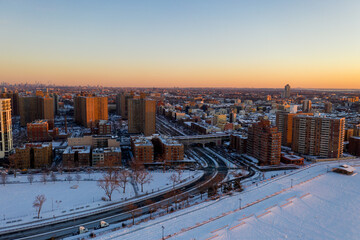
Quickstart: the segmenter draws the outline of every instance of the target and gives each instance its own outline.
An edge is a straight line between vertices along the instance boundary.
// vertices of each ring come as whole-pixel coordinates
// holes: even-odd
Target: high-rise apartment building
[[[287,84],[284,89],[284,95],[283,93],[284,98],[290,98],[291,94],[291,88],[289,84]]]
[[[303,113],[304,112],[310,112],[312,109],[312,104],[311,100],[304,100],[302,106]]]
[[[0,158],[8,158],[9,154],[12,152],[13,148],[12,128],[11,109],[11,99],[7,98],[8,99],[3,98],[5,99],[0,99]]]
[[[21,126],[26,126],[27,123],[30,123],[36,120],[43,119],[50,120],[48,121],[53,121],[54,119],[54,99],[48,96],[20,96],[19,99],[20,121]]]
[[[128,105],[129,99],[138,99],[141,97],[137,95],[136,95],[132,92],[128,93],[121,93],[116,96],[116,111],[118,115],[121,115],[122,119],[128,120]]]
[[[11,100],[12,117],[13,116],[18,116],[19,114],[19,94],[16,92],[8,91],[5,89],[0,95],[1,98],[10,98]]]
[[[252,124],[249,128],[248,134],[247,149],[247,154],[255,158],[259,161],[259,165],[275,165],[280,163],[281,151],[281,134],[276,127],[272,127],[269,120],[261,119],[258,123]]]
[[[128,118],[129,116],[128,125],[128,133],[143,133],[146,137],[155,133],[156,110],[156,101],[148,99],[128,99]]]
[[[317,117],[301,115],[293,117],[293,135],[292,150],[299,153],[309,155],[331,158],[337,158],[342,157],[343,151],[343,145],[345,130],[345,118],[333,118]]]
[[[291,113],[284,111],[280,111],[276,113],[276,125],[279,131],[282,135],[281,136],[281,143],[284,147],[285,146],[291,147],[292,142],[293,124],[293,117],[300,114],[301,113]],[[314,115],[311,113],[302,113],[302,115]]]
[[[80,124],[86,127],[96,127],[97,123],[101,120],[108,120],[108,98],[101,96],[76,96],[74,99],[74,109],[75,121]]]
[[[324,112],[327,113],[331,113],[332,111],[332,103],[330,102],[326,102],[324,105]]]

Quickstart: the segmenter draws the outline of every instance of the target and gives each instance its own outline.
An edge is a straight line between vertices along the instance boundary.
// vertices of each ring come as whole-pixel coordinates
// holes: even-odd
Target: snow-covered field
[[[15,178],[10,175],[6,185],[0,185],[0,227],[11,226],[30,221],[36,221],[36,212],[32,205],[37,195],[44,194],[46,198],[41,214],[41,218],[57,218],[63,215],[95,209],[101,206],[105,206],[110,203],[128,200],[135,197],[139,197],[145,194],[172,188],[172,182],[168,179],[173,172],[169,171],[164,173],[160,171],[151,171],[153,179],[150,183],[144,185],[144,192],[141,192],[141,187],[128,183],[126,187],[126,191],[124,194],[122,188],[114,192],[112,198],[112,202],[104,201],[100,199],[105,196],[104,192],[97,184],[97,180],[101,178],[103,174],[98,172],[90,175],[86,173],[78,173],[81,177],[80,181],[75,180],[76,173],[71,173],[73,181],[64,181],[69,174],[67,173],[56,173],[57,181],[53,182],[49,180],[45,185],[41,180],[41,174],[34,175],[34,182],[30,184],[26,175],[19,175]],[[193,176],[201,174],[200,172],[192,171],[184,171],[181,178],[185,180],[193,180]]]
[[[360,206],[360,174],[355,174],[351,176],[343,175],[327,171],[328,167],[334,167],[340,164],[332,162],[317,164],[276,177],[258,184],[247,187],[244,192],[222,197],[215,201],[209,201],[135,226],[99,236],[98,239],[142,239],[143,235],[148,239],[162,239],[162,226],[164,226],[165,239],[219,239],[223,240],[242,239],[359,239],[360,218],[359,214]],[[355,171],[360,171],[358,164]],[[354,161],[349,164],[360,163]]]

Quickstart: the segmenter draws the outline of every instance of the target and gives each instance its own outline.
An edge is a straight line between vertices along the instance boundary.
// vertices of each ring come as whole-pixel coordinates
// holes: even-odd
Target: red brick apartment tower
[[[254,124],[249,128],[248,135],[247,151],[249,155],[259,160],[259,165],[275,165],[280,163],[281,151],[281,134],[276,127],[272,127],[270,121],[265,119],[260,119],[260,121]]]

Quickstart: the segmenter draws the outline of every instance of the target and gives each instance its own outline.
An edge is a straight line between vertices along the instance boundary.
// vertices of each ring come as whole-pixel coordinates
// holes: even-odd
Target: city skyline
[[[352,0],[339,2],[335,1],[289,1],[278,0],[269,2],[260,0],[258,1],[180,1],[124,2],[76,1],[0,1],[0,30],[3,34],[0,43],[3,48],[0,58],[0,81],[10,83],[36,83],[63,85],[100,85],[108,87],[182,87],[281,88],[289,83],[293,88],[323,88],[360,89],[360,48],[357,43],[360,39],[360,32],[357,27],[360,22],[360,2]]]

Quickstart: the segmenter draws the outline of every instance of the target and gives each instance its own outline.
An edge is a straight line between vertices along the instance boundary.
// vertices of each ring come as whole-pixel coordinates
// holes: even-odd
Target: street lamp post
[[[241,211],[241,204],[242,200],[243,199],[239,198],[239,208]]]
[[[293,186],[293,179],[291,179],[291,189]]]
[[[162,226],[162,239],[164,240],[165,239],[164,234],[164,228],[166,227]]]

